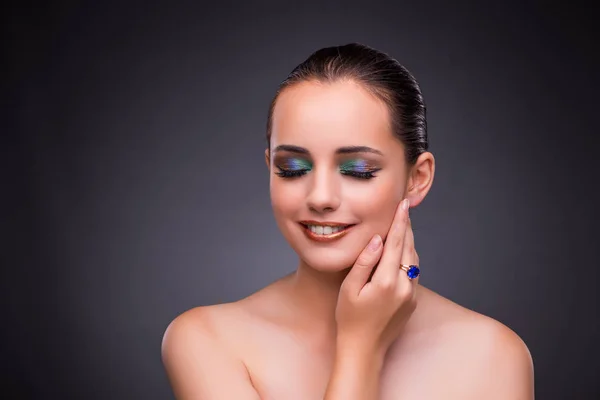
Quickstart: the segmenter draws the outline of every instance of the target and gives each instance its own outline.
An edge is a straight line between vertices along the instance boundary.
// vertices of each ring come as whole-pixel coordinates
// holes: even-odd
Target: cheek
[[[296,252],[301,250],[295,246],[298,242],[298,230],[294,228],[295,222],[298,218],[298,213],[302,208],[298,206],[303,204],[305,200],[305,194],[302,185],[292,184],[283,181],[277,177],[272,177],[270,184],[270,192],[271,204],[275,221],[281,233]]]
[[[352,209],[361,220],[368,226],[370,231],[385,235],[390,226],[397,208],[403,197],[404,192],[403,189],[395,180],[389,179],[367,189],[357,191],[350,197],[352,202]]]
[[[288,215],[296,212],[298,208],[298,204],[302,204],[304,200],[304,194],[301,185],[295,185],[284,182],[280,182],[282,181],[276,177],[272,177],[270,184],[270,194],[272,207],[276,218],[283,215]]]

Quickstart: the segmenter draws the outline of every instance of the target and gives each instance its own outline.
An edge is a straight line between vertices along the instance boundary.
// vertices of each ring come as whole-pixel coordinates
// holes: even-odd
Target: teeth
[[[346,226],[338,226],[334,227],[328,226],[308,225],[308,227],[314,234],[321,235],[330,235],[338,232],[343,230],[348,227]]]

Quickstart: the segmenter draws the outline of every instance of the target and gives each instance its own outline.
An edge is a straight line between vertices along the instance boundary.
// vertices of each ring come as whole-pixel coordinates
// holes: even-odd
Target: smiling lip
[[[355,224],[346,224],[335,222],[304,221],[301,221],[300,224],[302,226],[304,234],[310,239],[314,241],[321,242],[328,242],[336,240],[346,235]],[[323,234],[317,234],[312,231],[309,227],[309,225],[323,226],[338,227],[346,227],[341,230],[327,235]]]

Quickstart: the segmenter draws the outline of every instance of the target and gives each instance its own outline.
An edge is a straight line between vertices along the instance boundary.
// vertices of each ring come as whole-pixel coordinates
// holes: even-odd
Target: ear
[[[411,207],[415,207],[421,203],[429,191],[433,182],[435,170],[435,159],[432,153],[428,152],[423,152],[418,158],[416,162],[409,170],[409,174],[407,182],[406,197],[409,198],[410,204]]]
[[[265,151],[265,161],[267,166],[270,172],[270,166],[271,168],[270,161],[270,150],[268,147]]]

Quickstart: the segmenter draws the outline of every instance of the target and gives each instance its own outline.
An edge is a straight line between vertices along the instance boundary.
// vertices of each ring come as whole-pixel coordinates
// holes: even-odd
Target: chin
[[[322,272],[330,272],[332,273],[344,271],[352,267],[366,244],[357,243],[356,238],[347,237],[342,239],[336,243],[323,244],[310,241],[303,237],[301,238],[296,238],[294,245],[292,246],[302,261],[308,266],[315,270]]]
[[[327,272],[334,273],[346,270],[353,266],[358,256],[354,257],[346,252],[342,252],[341,250],[333,249],[320,249],[320,251],[314,251],[309,249],[304,254],[298,253],[302,261],[311,268],[320,272]]]

